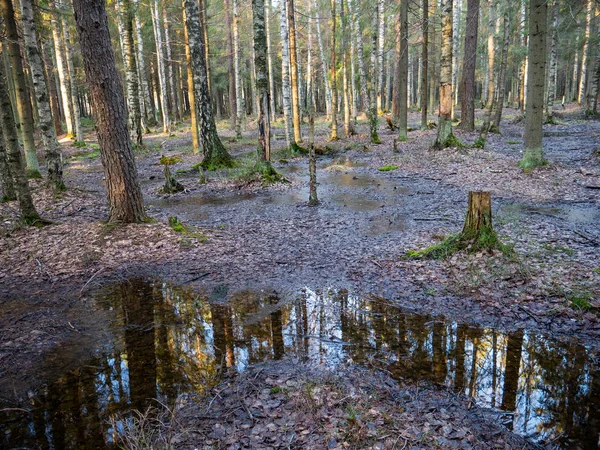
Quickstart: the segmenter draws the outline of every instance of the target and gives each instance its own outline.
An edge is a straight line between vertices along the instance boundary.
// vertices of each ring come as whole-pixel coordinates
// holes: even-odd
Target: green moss
[[[406,142],[410,139],[406,136],[399,135],[397,138],[397,141],[400,142]]]
[[[87,147],[87,144],[83,141],[79,141],[75,140],[72,144],[73,147],[78,148],[83,148]]]
[[[466,251],[473,253],[484,250],[498,250],[506,254],[512,254],[514,251],[513,246],[504,244],[499,239],[496,233],[492,230],[484,230],[479,231],[478,236],[470,236],[462,233],[448,236],[440,242],[422,250],[410,250],[406,252],[406,257],[413,259],[445,259],[460,251]]]
[[[589,311],[593,309],[593,307],[590,301],[592,297],[591,293],[584,292],[586,293],[576,293],[568,296],[569,305],[572,309],[577,310]]]
[[[163,155],[160,159],[159,163],[163,165],[173,165],[179,163],[183,161],[180,157],[176,156],[174,156],[168,157]]]
[[[285,391],[283,390],[285,389],[280,386],[275,386],[270,389],[270,394],[275,394]]]
[[[378,145],[382,143],[377,133],[375,132],[373,133],[371,133],[371,143],[374,144]]]
[[[452,133],[451,133],[446,141],[446,146],[448,147],[452,147],[460,149],[464,148],[466,146]]]
[[[27,177],[30,179],[42,179],[42,177],[41,173],[37,170],[29,170],[28,168],[27,173]]]
[[[0,200],[0,203],[6,203],[11,201],[16,200],[16,196],[15,198],[10,198],[6,195],[3,195]]]
[[[202,233],[198,231],[193,227],[183,224],[177,217],[173,216],[168,218],[169,224],[173,231],[194,239],[201,243],[208,241],[208,237]]]
[[[482,136],[478,137],[476,141],[473,143],[472,148],[484,149],[485,147],[486,140],[482,137],[480,137]]]
[[[524,151],[522,159],[519,165],[524,171],[526,173],[530,173],[534,168],[541,167],[548,165],[548,161],[544,158],[542,147],[537,149],[527,149]]]
[[[521,143],[520,141],[514,140],[508,140],[506,143],[510,145],[517,145]]]
[[[385,165],[387,166],[383,166],[377,169],[380,170],[378,171],[384,172],[396,170],[398,169],[398,166],[394,165]]]

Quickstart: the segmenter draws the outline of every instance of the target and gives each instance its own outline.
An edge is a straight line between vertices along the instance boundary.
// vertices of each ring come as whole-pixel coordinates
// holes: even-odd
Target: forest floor
[[[277,154],[273,164],[290,182],[263,187],[240,169],[207,174],[208,182],[200,185],[198,173],[189,169],[201,159],[192,153],[189,129],[183,125],[170,136],[157,133],[145,136],[146,149],[137,152],[136,161],[151,224],[119,226],[102,224],[107,212],[102,169],[93,131],[86,140],[93,144],[81,150],[64,141],[67,191],[58,195],[33,180],[34,198],[41,215],[57,223],[43,228],[19,228],[15,203],[0,205],[1,258],[0,275],[0,387],[7,382],[15,393],[32,384],[39,358],[76,332],[92,335],[103,328],[103,313],[95,306],[93,292],[105,284],[135,276],[156,277],[202,291],[224,283],[231,289],[334,286],[382,296],[411,311],[442,315],[453,320],[510,331],[521,328],[553,335],[556,339],[575,339],[600,352],[600,121],[586,120],[581,111],[571,106],[558,114],[559,124],[544,126],[544,146],[549,165],[526,174],[518,166],[522,149],[522,125],[516,110],[506,109],[501,135],[490,135],[485,149],[465,148],[436,152],[429,150],[437,131],[410,131],[408,142],[398,143],[399,153],[393,153],[394,132],[380,127],[381,145],[371,145],[364,134],[328,143],[325,121],[317,123],[317,146],[326,153],[318,158],[319,207],[308,207],[308,170],[306,158]],[[444,260],[417,260],[405,258],[407,250],[424,248],[461,229],[469,193],[472,189],[492,192],[495,227],[504,243],[514,246],[514,253],[459,254]],[[164,181],[160,155],[180,157],[172,169],[187,190],[169,197],[158,192]],[[225,130],[220,134],[233,155],[248,160],[255,149],[256,134],[251,125],[240,141]],[[479,134],[454,130],[458,138],[468,146],[475,141]],[[177,217],[189,230],[180,234],[169,226],[169,217]],[[281,122],[275,129],[275,150],[284,146]],[[417,127],[418,113],[411,113],[410,125]],[[398,166],[397,170],[379,171],[388,165]],[[359,131],[367,132],[363,122]]]

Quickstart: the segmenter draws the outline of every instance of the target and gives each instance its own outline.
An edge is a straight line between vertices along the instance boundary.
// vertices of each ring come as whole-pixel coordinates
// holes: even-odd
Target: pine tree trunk
[[[208,85],[209,93],[213,92],[212,91],[210,61],[210,51],[209,49],[210,45],[208,32],[207,3],[205,0],[198,0],[199,11],[201,24],[201,28],[203,31],[204,38],[205,60],[206,69]],[[217,108],[219,104],[217,101]]]
[[[581,60],[581,71],[578,95],[578,103],[581,104],[586,100],[586,91],[588,80],[587,71],[587,67],[589,55],[589,45],[591,30],[592,15],[594,8],[594,0],[588,0],[587,5],[587,10],[584,43]]]
[[[21,0],[21,7],[23,30],[23,35],[26,53],[33,81],[35,97],[38,106],[39,124],[39,128],[41,133],[45,151],[45,157],[48,173],[48,181],[53,185],[55,189],[61,190],[65,188],[63,177],[63,168],[60,147],[58,143],[52,117],[46,80],[42,58],[38,46],[34,16],[31,0]]]
[[[463,229],[461,233],[461,238],[469,240],[477,240],[483,234],[490,234],[494,233],[492,219],[492,208],[490,192],[477,192],[469,191],[468,200],[468,208]]]
[[[477,57],[478,25],[480,4],[479,0],[468,0],[467,11],[465,44],[462,81],[461,100],[461,128],[467,131],[473,131],[475,126],[475,72]]]
[[[526,170],[545,164],[542,141],[542,130],[544,106],[544,87],[546,68],[546,58],[547,4],[546,0],[530,0],[529,27],[528,72],[527,77],[529,82],[527,97],[524,138],[524,151],[521,166]]]
[[[137,65],[138,69],[141,94],[140,98],[143,99],[145,122],[148,124],[154,124],[155,118],[155,113],[151,99],[150,91],[146,69],[142,31],[142,24],[140,19],[139,4],[139,0],[133,0],[136,39],[137,55]]]
[[[32,224],[39,220],[39,216],[34,206],[26,174],[26,169],[20,149],[12,108],[5,81],[4,71],[2,65],[0,65],[0,126],[3,137],[2,142],[0,146],[4,146],[5,159],[12,179],[13,185],[19,204],[21,219],[24,223]],[[8,192],[4,191],[5,195],[11,195],[10,188]]]
[[[486,69],[487,85],[486,109],[491,109],[494,100],[495,80],[495,44],[494,40],[495,32],[495,21],[496,23],[494,3],[493,0],[488,0],[489,6],[488,36],[487,39],[488,62],[487,71]]]
[[[348,63],[349,61],[347,44],[348,40],[348,31],[347,16],[345,13],[345,0],[340,0],[340,18],[342,30],[341,36],[342,38],[342,74],[344,109],[344,128],[346,137],[349,137],[355,134],[354,125],[352,119],[352,109],[351,94],[349,86],[348,73]]]
[[[238,32],[239,23],[238,0],[233,0],[233,35],[234,57],[235,84],[236,100],[237,109],[236,110],[236,119],[235,132],[237,138],[241,138],[242,134],[241,133],[244,119],[246,114],[243,93],[241,77],[240,56],[239,31]]]
[[[18,119],[17,127],[22,136],[27,168],[27,175],[30,177],[41,178],[38,160],[35,147],[34,136],[34,122],[32,106],[30,100],[30,95],[24,71],[22,58],[12,2],[12,0],[0,0],[0,7],[4,22],[8,53],[12,78],[14,85],[17,115]]]
[[[556,94],[557,66],[557,38],[558,16],[558,0],[554,0],[552,4],[551,15],[552,13],[552,28],[551,41],[550,58],[548,80],[547,98],[546,107],[546,117],[545,122],[550,123],[554,123],[553,116],[553,105],[555,100]]]
[[[208,85],[208,79],[205,62],[204,34],[202,29],[196,0],[184,0],[186,16],[186,23],[190,48],[194,85],[195,96],[199,126],[199,133],[200,143],[204,152],[204,158],[202,162],[202,167],[211,170],[221,167],[231,167],[232,159],[223,145],[217,133],[212,106],[212,102]]]
[[[187,75],[188,95],[190,107],[191,123],[192,145],[193,153],[197,155],[199,148],[198,123],[197,118],[197,109],[195,97],[191,53],[188,32],[187,27],[183,26],[185,46],[185,50],[187,69]],[[183,14],[184,24],[186,21],[185,4],[185,0],[183,0]]]
[[[56,7],[51,16],[51,20],[54,49],[58,79],[60,86],[60,97],[68,136],[74,137],[73,115],[69,98],[70,98],[70,89],[68,80],[63,47],[62,42],[61,23],[56,16],[60,13]]]
[[[132,136],[135,136],[136,143],[139,147],[143,147],[143,132],[141,124],[141,118],[137,64],[135,53],[133,22],[133,16],[131,0],[117,0],[116,5],[123,24],[123,33],[122,37],[124,59],[127,99],[129,128]]]
[[[500,132],[500,123],[503,111],[506,86],[506,77],[509,47],[510,43],[510,16],[507,9],[504,15],[503,43],[500,70],[499,73],[499,85],[496,108],[493,121],[491,128],[492,132]]]
[[[324,78],[325,88],[326,110],[327,118],[330,118],[332,110],[331,105],[331,90],[329,81],[329,77],[327,76],[328,70],[326,61],[323,41],[321,28],[319,11],[319,7],[316,0],[313,0],[315,18],[317,34],[317,39],[322,66],[323,74],[325,74]]]
[[[2,195],[0,199],[0,203],[3,203],[17,200],[17,198],[14,181],[9,167],[8,162],[3,134],[1,125],[0,128],[0,186]]]
[[[384,56],[385,22],[385,0],[378,0],[377,7],[378,25],[377,48],[377,55],[378,75],[375,88],[377,95],[376,104],[377,112],[382,114],[383,103],[382,94],[383,96],[384,74]]]
[[[453,57],[452,52],[452,0],[442,0],[441,6],[442,14],[442,33],[441,56],[440,85],[439,93],[440,101],[438,128],[437,137],[433,147],[437,149],[442,149],[452,145],[453,140],[451,114],[452,110],[452,61]]]
[[[88,84],[102,161],[104,167],[109,205],[109,222],[141,223],[147,219],[144,209],[143,199],[138,179],[127,121],[127,111],[123,94],[123,90],[115,64],[104,4],[104,0],[74,0],[73,4],[86,76]]]
[[[268,72],[269,84],[270,112],[270,120],[275,121],[276,113],[275,97],[276,99],[275,89],[272,56],[273,49],[271,39],[271,31],[270,14],[272,10],[271,4],[271,0],[266,0],[265,9],[265,27],[267,51]]]
[[[290,79],[292,102],[292,118],[294,134],[294,139],[296,143],[302,142],[301,129],[300,102],[299,94],[298,59],[296,36],[295,11],[295,5],[294,0],[285,0],[287,4],[286,13],[287,11],[289,43],[290,67]]]
[[[398,139],[405,142],[408,138],[408,105],[407,91],[408,83],[408,0],[399,0],[399,13],[398,20],[399,30],[397,51],[396,60],[397,58],[396,79],[394,94],[394,98],[397,108],[398,114],[396,118],[396,123],[399,129],[399,134]]]
[[[52,44],[49,48],[45,46],[43,41],[39,43],[42,45],[42,51],[43,55],[42,60],[45,64],[44,66],[45,70],[50,99],[51,113],[53,121],[56,136],[64,134],[61,120],[61,111],[58,91],[60,87],[55,72],[55,61],[54,50]]]
[[[63,35],[65,46],[65,55],[66,65],[68,72],[70,99],[69,97],[72,109],[73,130],[76,142],[84,142],[83,133],[81,127],[81,117],[79,104],[77,100],[78,98],[78,91],[75,67],[73,61],[73,57],[72,53],[74,45],[71,39],[69,25],[66,20],[65,7],[62,3],[59,3],[60,7],[62,22]]]
[[[284,118],[285,124],[286,142],[289,149],[293,151],[297,151],[297,145],[295,140],[293,131],[291,89],[290,76],[289,69],[290,65],[289,50],[289,36],[287,22],[287,0],[280,1],[281,8],[280,13],[280,33],[281,43],[282,65],[282,94]]]
[[[153,27],[155,36],[156,48],[157,72],[160,88],[160,93],[159,93],[161,108],[160,106],[163,122],[163,133],[169,133],[171,129],[171,124],[168,105],[168,89],[165,71],[162,32],[159,19],[159,0],[155,0],[151,6],[152,11]]]
[[[593,114],[597,114],[598,106],[598,95],[600,91],[600,28],[599,30],[598,41],[598,45],[595,62],[594,75],[591,88],[592,110]]]
[[[421,129],[428,129],[428,92],[427,88],[428,84],[428,60],[429,20],[429,5],[428,0],[423,0],[422,37],[421,71],[420,89],[421,93],[420,99],[421,115]]]
[[[337,83],[336,68],[337,70],[336,53],[336,26],[337,22],[336,11],[336,0],[330,0],[331,14],[331,21],[330,25],[331,31],[331,90],[332,103],[331,104],[332,108],[331,113],[331,140],[337,140],[338,138],[337,110],[338,106]]]

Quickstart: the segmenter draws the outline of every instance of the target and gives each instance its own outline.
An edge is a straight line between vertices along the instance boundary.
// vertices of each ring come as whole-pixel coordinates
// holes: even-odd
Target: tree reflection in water
[[[106,291],[102,302],[115,311],[114,340],[98,350],[97,355],[57,376],[37,397],[30,416],[4,414],[0,420],[7,432],[0,434],[0,446],[17,446],[67,448],[102,448],[111,442],[113,432],[107,424],[106,418],[114,413],[125,414],[132,409],[144,409],[156,399],[171,406],[182,393],[202,393],[216,382],[223,372],[237,372],[252,364],[289,355],[295,355],[332,366],[353,363],[384,368],[396,377],[450,387],[459,393],[472,396],[486,406],[497,406],[513,415],[512,428],[544,442],[553,439],[565,448],[597,448],[600,431],[600,373],[584,347],[573,343],[561,343],[521,330],[505,334],[495,330],[456,324],[437,318],[408,313],[380,298],[355,295],[345,289],[304,290],[290,295],[249,290],[229,293],[225,286],[218,286],[206,297],[161,283],[132,280]]]

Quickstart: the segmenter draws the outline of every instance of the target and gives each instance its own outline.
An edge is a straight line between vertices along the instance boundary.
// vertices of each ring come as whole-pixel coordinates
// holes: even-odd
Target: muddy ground
[[[96,339],[102,332],[105,312],[96,307],[93,292],[112,281],[143,275],[157,277],[204,292],[221,283],[235,288],[261,288],[344,287],[385,297],[408,309],[509,331],[521,328],[547,333],[564,340],[577,339],[595,352],[600,348],[600,224],[600,122],[585,119],[579,110],[572,108],[560,112],[558,125],[545,126],[544,144],[549,165],[526,175],[518,166],[522,148],[522,123],[516,110],[507,109],[501,135],[491,136],[485,149],[449,149],[440,153],[429,150],[436,130],[409,132],[409,142],[398,144],[399,153],[393,153],[394,133],[381,126],[382,145],[369,145],[365,134],[327,144],[325,123],[318,123],[317,146],[328,151],[318,159],[320,206],[308,207],[307,159],[278,154],[273,164],[290,182],[267,187],[227,173],[208,173],[208,184],[199,184],[199,174],[187,170],[200,159],[191,152],[189,132],[183,124],[172,136],[152,134],[145,137],[147,149],[137,154],[137,163],[148,212],[154,223],[111,227],[102,223],[107,214],[102,169],[96,148],[76,149],[65,142],[67,191],[57,196],[34,180],[34,197],[41,214],[57,223],[41,229],[18,227],[15,203],[0,205],[1,231],[0,306],[0,385],[8,400],[24,399],[26,391],[36,384],[35,370],[42,356],[72,339]],[[492,191],[496,230],[504,242],[514,246],[514,254],[470,254],[439,261],[405,259],[406,250],[429,246],[461,228],[469,189]],[[163,168],[158,162],[162,154],[182,158],[173,169],[187,191],[170,196],[160,195]],[[239,157],[255,150],[255,132],[250,128],[238,142],[225,130],[221,135],[233,154]],[[194,232],[179,234],[167,225],[174,215]],[[467,146],[476,140],[477,133],[455,132]],[[275,128],[275,149],[283,148],[282,128]],[[397,164],[398,170],[383,173],[377,168]],[[411,125],[417,126],[418,115],[411,114]]]

